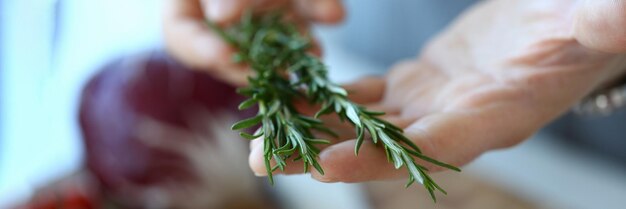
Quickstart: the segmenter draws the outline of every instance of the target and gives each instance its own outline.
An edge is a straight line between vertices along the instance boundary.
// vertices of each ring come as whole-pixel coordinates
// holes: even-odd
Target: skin
[[[405,129],[406,135],[424,150],[425,154],[441,161],[461,166],[471,161],[486,151],[509,147],[519,143],[562,114],[591,91],[625,74],[626,68],[626,0],[514,0],[502,1],[492,0],[481,2],[458,17],[456,21],[440,34],[433,38],[416,58],[399,63],[384,78],[366,78],[354,84],[346,86],[353,94],[353,99],[371,108],[386,111],[386,119]],[[346,135],[321,151],[319,161],[325,171],[325,176],[313,171],[312,176],[316,179],[325,182],[354,182],[406,178],[406,170],[394,170],[382,150],[370,143],[364,143],[357,158],[353,152],[355,141],[350,135]],[[250,166],[258,176],[267,175],[262,158],[262,142],[256,139],[251,145]],[[303,170],[301,163],[292,163],[283,174],[299,173]],[[180,53],[181,60],[188,60],[193,56]],[[441,169],[426,164],[433,172]],[[176,52],[176,47],[169,43],[170,49]],[[179,42],[191,41],[177,38]],[[336,121],[326,119],[331,124]],[[227,71],[236,74],[240,72]]]
[[[344,16],[344,11],[340,0],[317,0],[313,1],[307,0],[167,0],[164,8],[163,19],[163,33],[168,52],[189,67],[204,70],[219,78],[235,85],[242,86],[247,83],[247,78],[252,72],[245,66],[232,63],[231,58],[235,50],[209,29],[205,23],[206,18],[221,25],[231,24],[237,20],[247,8],[254,8],[254,11],[260,13],[274,9],[287,7],[289,12],[301,25],[304,31],[309,23],[334,24],[340,22]]]

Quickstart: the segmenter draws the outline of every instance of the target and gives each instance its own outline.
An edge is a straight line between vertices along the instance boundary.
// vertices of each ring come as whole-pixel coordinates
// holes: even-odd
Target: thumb
[[[582,0],[578,6],[575,16],[574,29],[574,33],[576,38],[582,45],[599,51],[615,53],[626,52],[626,0]]]

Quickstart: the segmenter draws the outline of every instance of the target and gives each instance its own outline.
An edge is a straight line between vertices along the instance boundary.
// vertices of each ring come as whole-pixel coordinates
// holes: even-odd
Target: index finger
[[[231,57],[235,50],[221,39],[218,35],[213,33],[205,24],[204,17],[199,0],[168,0],[166,3],[163,18],[163,31],[166,47],[171,54],[179,60],[190,67],[200,69],[217,69],[225,65],[231,64]]]

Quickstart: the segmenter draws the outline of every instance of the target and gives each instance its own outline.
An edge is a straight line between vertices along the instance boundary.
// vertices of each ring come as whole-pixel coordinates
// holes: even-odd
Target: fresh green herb
[[[264,138],[264,159],[270,182],[273,184],[272,172],[278,169],[284,170],[287,160],[303,160],[305,173],[311,166],[323,175],[324,171],[316,160],[320,151],[315,145],[330,142],[316,138],[313,132],[318,131],[334,135],[333,131],[324,126],[323,122],[317,119],[321,115],[333,113],[338,115],[341,120],[350,122],[355,128],[357,139],[354,154],[358,154],[367,132],[374,143],[382,145],[390,162],[398,169],[405,165],[409,173],[407,187],[416,181],[424,185],[435,202],[434,190],[447,194],[427,173],[427,168],[414,162],[416,158],[456,171],[460,169],[425,156],[415,144],[403,135],[403,130],[379,118],[384,113],[371,111],[347,99],[348,92],[328,79],[326,66],[316,57],[308,52],[311,47],[311,40],[306,36],[301,34],[293,23],[287,21],[278,13],[266,14],[262,16],[253,16],[248,12],[239,23],[222,29],[210,21],[208,25],[228,42],[237,48],[238,52],[234,57],[235,61],[246,63],[256,72],[255,76],[249,78],[249,86],[238,90],[239,93],[250,98],[239,105],[241,110],[258,105],[258,114],[254,117],[242,120],[233,125],[232,130],[240,130],[260,125],[259,129],[253,134],[242,132],[241,136],[248,139]],[[306,116],[297,111],[292,102],[297,99],[304,99],[322,107],[314,117]],[[275,166],[271,166],[272,158],[275,162]]]

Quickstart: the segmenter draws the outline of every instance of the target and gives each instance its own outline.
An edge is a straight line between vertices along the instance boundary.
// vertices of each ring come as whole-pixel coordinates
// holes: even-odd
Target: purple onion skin
[[[123,194],[128,192],[130,186],[147,188],[168,181],[193,183],[199,178],[194,171],[192,163],[179,153],[146,145],[138,137],[136,132],[142,119],[150,118],[167,125],[186,130],[192,129],[186,117],[198,113],[193,111],[201,109],[211,114],[229,113],[241,119],[250,113],[237,111],[237,105],[244,99],[235,92],[235,87],[213,78],[205,72],[189,69],[178,63],[164,52],[156,51],[148,53],[116,60],[103,67],[84,87],[80,101],[79,120],[85,147],[86,165],[100,183],[103,190],[110,192]],[[190,140],[182,138],[172,138],[168,140]],[[248,150],[242,150],[242,154],[246,154]]]

